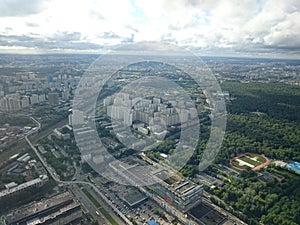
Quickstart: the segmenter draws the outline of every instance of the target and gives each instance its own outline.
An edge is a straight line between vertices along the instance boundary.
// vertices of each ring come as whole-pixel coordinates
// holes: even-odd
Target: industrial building
[[[27,182],[21,184],[17,186],[13,186],[13,187],[8,186],[7,189],[4,190],[0,192],[0,199],[5,197],[9,197],[15,194],[23,191],[24,190],[35,187],[40,187],[44,185],[48,180],[48,176],[46,175],[41,175],[41,176],[37,178]]]
[[[109,165],[112,170],[120,176],[126,179],[126,181],[132,185],[136,186],[150,198],[157,202],[164,209],[186,224],[192,224],[191,220],[186,217],[186,213],[192,208],[200,204],[202,200],[203,185],[199,185],[187,179],[180,176],[169,170],[158,165],[148,168],[144,167],[146,162],[137,158],[129,157],[121,159],[124,162],[116,161],[109,164]],[[151,186],[147,184],[152,183]],[[144,183],[144,186],[140,185]]]
[[[10,212],[4,216],[4,225],[42,225],[75,224],[80,223],[82,216],[82,211],[79,203],[73,199],[73,196],[68,192],[64,192],[53,197],[29,204],[21,207]]]

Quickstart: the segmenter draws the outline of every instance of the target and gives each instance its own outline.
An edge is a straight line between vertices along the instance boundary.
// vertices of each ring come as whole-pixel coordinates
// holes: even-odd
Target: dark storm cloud
[[[15,17],[24,16],[41,12],[44,8],[44,5],[45,1],[41,0],[0,0],[0,17]]]

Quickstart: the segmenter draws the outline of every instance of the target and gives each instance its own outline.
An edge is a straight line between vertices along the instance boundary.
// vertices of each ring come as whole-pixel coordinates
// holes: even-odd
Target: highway
[[[77,198],[83,207],[84,214],[89,213],[93,218],[97,219],[98,223],[102,225],[103,224],[110,224],[108,220],[102,215],[101,214],[97,215],[96,210],[98,213],[98,209],[96,207],[90,200],[81,190],[81,189],[76,186],[78,185],[72,185],[70,189],[71,191]]]
[[[132,225],[132,222],[127,219],[109,200],[105,195],[100,192],[96,185],[92,183],[84,181],[61,181],[51,166],[50,167],[29,139],[29,135],[30,135],[38,131],[41,127],[41,123],[32,117],[31,118],[38,126],[38,128],[28,133],[25,137],[26,142],[28,143],[35,153],[52,178],[59,184],[64,185],[81,184],[90,186],[97,195],[97,199],[99,199],[99,202],[102,203],[104,208],[106,208],[114,219],[121,225],[123,224],[127,224]],[[246,224],[234,216],[217,206],[213,204],[209,201],[204,198],[208,198],[209,194],[204,191],[203,193],[204,201],[210,204],[211,205],[220,212],[224,213],[224,214],[228,215],[228,217],[234,220],[239,222],[239,224]],[[86,199],[85,203],[88,204],[87,210],[92,210],[91,214],[94,216],[96,215],[95,207],[88,206],[91,204],[86,202],[88,201]],[[84,199],[83,193],[79,194],[79,195],[81,199]],[[74,192],[77,193],[82,192],[78,190]],[[107,209],[108,205],[112,210]],[[115,214],[115,213],[120,216],[118,218]],[[120,219],[121,217],[123,220],[122,222]],[[100,219],[97,216],[95,218]],[[102,224],[103,222],[103,218],[101,218],[102,220]],[[99,195],[100,199],[98,197]]]
[[[28,133],[25,138],[26,141],[37,156],[49,174],[53,179],[53,180],[59,184],[64,185],[80,184],[84,184],[90,186],[106,203],[106,204],[112,208],[114,212],[118,214],[125,222],[118,224],[120,225],[127,224],[132,225],[132,222],[130,221],[105,197],[93,183],[82,181],[62,181],[57,175],[53,168],[47,164],[47,163],[29,139],[29,136],[38,131],[41,127],[41,123],[34,118],[32,116],[31,118],[38,126],[38,128]],[[120,221],[119,217],[114,217],[115,214],[110,215],[113,216],[119,223]]]

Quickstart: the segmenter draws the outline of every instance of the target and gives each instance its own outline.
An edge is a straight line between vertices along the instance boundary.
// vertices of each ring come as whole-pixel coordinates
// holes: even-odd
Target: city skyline
[[[115,225],[185,225],[207,224],[212,225],[265,225],[300,224],[300,22],[300,0],[122,0],[75,0],[0,0],[0,225],[30,224]]]

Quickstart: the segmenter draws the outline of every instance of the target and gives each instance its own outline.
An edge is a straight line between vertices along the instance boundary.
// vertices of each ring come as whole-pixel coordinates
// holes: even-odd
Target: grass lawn
[[[261,162],[258,162],[251,159],[246,156],[242,156],[244,157],[240,157],[239,159],[252,165],[255,167],[261,164]]]
[[[252,165],[254,167],[250,169],[252,169],[266,162],[267,160],[262,156],[258,154],[251,153],[250,155],[249,152],[246,156],[242,156],[238,158],[239,160],[244,161],[244,162]],[[232,160],[232,162],[231,162],[233,166],[243,169],[247,169],[250,168],[246,165],[241,166],[237,160]],[[251,158],[255,158],[257,161],[251,159]]]
[[[255,158],[261,163],[267,162],[266,161],[266,160],[263,156],[256,154],[251,154],[249,155],[251,158]]]
[[[245,169],[250,168],[248,166],[244,165],[242,166],[238,164],[240,163],[234,160],[232,161],[232,165],[238,168]]]

